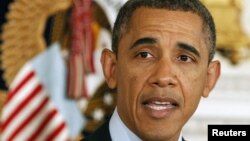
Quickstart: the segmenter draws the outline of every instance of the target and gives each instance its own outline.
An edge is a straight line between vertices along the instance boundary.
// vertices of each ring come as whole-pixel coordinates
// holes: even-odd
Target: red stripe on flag
[[[49,135],[48,136],[46,139],[46,141],[50,141],[56,138],[60,133],[66,126],[64,122],[62,123]]]
[[[34,71],[30,71],[32,72],[28,73],[26,77],[24,77],[24,78],[13,90],[12,89],[8,95],[6,102],[6,105],[10,100],[11,102],[11,100],[25,84],[35,75]]]
[[[44,119],[40,124],[38,127],[33,133],[27,140],[27,141],[31,141],[35,140],[38,135],[42,132],[43,132],[43,131],[48,124],[50,120],[51,121],[56,114],[57,114],[57,110],[55,109],[54,109],[51,111],[50,112]]]
[[[10,136],[8,140],[9,141],[13,140],[16,136],[17,134],[21,132],[23,128],[26,128],[24,127],[30,123],[28,122],[31,122],[35,117],[36,116],[38,115],[41,110],[42,112],[42,110],[46,105],[48,103],[49,99],[47,96],[38,107],[38,108],[34,110],[24,122],[22,122],[22,124],[17,128],[16,129]]]
[[[8,116],[6,121],[3,121],[2,128],[3,131],[9,124],[18,113],[36,96],[37,92],[38,94],[42,89],[42,85],[38,85],[32,92],[23,102],[19,104],[15,110],[11,113],[9,117]]]

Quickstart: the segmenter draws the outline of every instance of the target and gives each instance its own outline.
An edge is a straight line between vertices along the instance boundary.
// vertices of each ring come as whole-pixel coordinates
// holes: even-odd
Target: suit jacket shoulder
[[[85,139],[81,140],[82,141],[112,141],[111,136],[109,130],[109,121],[106,122],[92,134],[86,137]],[[183,138],[182,136],[182,141],[187,141]]]
[[[84,139],[81,141],[112,141],[111,138],[109,130],[109,121],[106,122],[92,134],[88,136]]]

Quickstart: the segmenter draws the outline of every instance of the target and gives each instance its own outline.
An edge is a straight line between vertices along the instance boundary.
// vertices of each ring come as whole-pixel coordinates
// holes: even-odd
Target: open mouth
[[[178,105],[177,101],[171,98],[164,98],[155,97],[147,99],[142,103],[146,110],[148,114],[149,114],[153,117],[157,118],[161,118],[165,117],[169,114],[170,114],[171,111],[175,110]]]
[[[164,102],[160,101],[152,101],[150,102],[145,102],[144,104],[145,106],[154,110],[164,110],[173,108],[177,106],[177,104],[176,103],[172,103],[168,101],[162,101]]]

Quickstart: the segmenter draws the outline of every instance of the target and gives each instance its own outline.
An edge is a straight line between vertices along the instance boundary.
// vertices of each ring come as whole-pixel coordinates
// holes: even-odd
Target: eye
[[[154,57],[148,52],[141,52],[136,56],[139,56],[141,58],[149,58]]]
[[[193,62],[194,61],[193,58],[190,57],[186,55],[180,55],[177,59],[179,60],[177,61],[188,62]]]

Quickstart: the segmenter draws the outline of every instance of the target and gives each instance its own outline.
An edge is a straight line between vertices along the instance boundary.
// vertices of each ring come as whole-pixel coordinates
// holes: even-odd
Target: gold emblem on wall
[[[0,48],[2,53],[0,58],[2,62],[1,66],[4,70],[4,78],[8,86],[11,83],[19,69],[30,59],[41,52],[46,49],[45,40],[44,42],[43,34],[46,22],[48,17],[60,11],[67,9],[71,6],[71,0],[43,0],[45,1],[37,0],[33,0],[32,2],[28,0],[17,0],[12,4],[10,6],[10,11],[7,15],[8,22],[3,26],[3,32],[2,37],[3,43]]]
[[[244,30],[241,23],[242,7],[243,1],[241,0],[202,0],[203,3],[208,6],[208,8],[211,12],[214,18],[216,26],[217,34],[217,45],[218,51],[222,53],[222,55],[226,57],[230,60],[232,64],[237,64],[241,61],[245,59],[249,59],[250,49],[250,39],[244,31]]]

